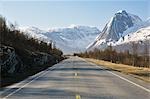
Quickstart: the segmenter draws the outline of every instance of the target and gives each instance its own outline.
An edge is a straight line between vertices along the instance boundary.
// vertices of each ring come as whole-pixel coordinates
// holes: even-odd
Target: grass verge
[[[114,70],[116,70],[123,73],[127,74],[131,74],[132,76],[147,82],[150,82],[150,68],[136,67],[128,65],[120,64],[113,63],[101,60],[93,59],[89,58],[85,58],[85,60],[89,61],[98,65],[100,65],[104,66],[108,68],[110,68]]]

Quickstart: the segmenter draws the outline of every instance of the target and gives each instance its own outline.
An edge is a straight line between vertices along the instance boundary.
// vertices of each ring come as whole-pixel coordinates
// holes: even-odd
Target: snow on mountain
[[[94,41],[95,37],[101,32],[95,27],[83,26],[70,25],[72,26],[70,26],[66,28],[57,28],[46,30],[41,30],[35,27],[32,27],[20,28],[20,30],[25,32],[28,35],[32,37],[33,37],[43,40],[48,41],[46,42],[52,41],[57,45],[55,46],[59,48],[66,54],[71,53],[78,52],[86,50],[86,46],[90,44],[90,43]]]
[[[47,32],[43,30],[38,29],[40,28],[34,27],[19,27],[19,29],[23,32],[25,32],[23,33],[27,35],[27,36],[36,38],[40,40],[48,41],[48,37],[46,37],[43,33]]]
[[[150,18],[147,19],[147,21],[142,21],[138,16],[128,13],[124,10],[121,10],[116,13],[115,14],[105,26],[101,33],[96,27],[72,25],[68,27],[58,28],[53,28],[46,30],[42,30],[38,28],[34,27],[28,27],[20,28],[21,32],[22,31],[29,36],[37,38],[48,42],[53,41],[56,45],[56,47],[60,48],[65,54],[84,51],[88,49],[89,50],[96,48],[105,49],[107,46],[112,45],[114,48],[122,50],[129,49],[131,48],[132,44],[132,42],[137,42],[142,44],[143,43],[148,40],[150,41]]]
[[[150,36],[149,38],[150,34],[150,21],[148,20],[144,21],[143,21],[130,28],[123,32],[122,37],[119,37],[121,38],[117,41],[113,43],[112,42],[112,46],[120,45],[126,43],[137,42],[141,41],[150,40]]]
[[[142,54],[141,55],[144,53],[145,49],[145,45],[149,46],[147,47],[150,48],[150,42],[149,44],[150,40],[150,24],[149,26],[139,29],[135,32],[131,33],[127,35],[122,38],[119,39],[115,44],[114,46],[113,44],[113,48],[117,50],[118,51],[125,51],[127,50],[132,53],[133,52],[132,47],[133,42],[137,44],[138,46],[137,50],[138,54]]]
[[[105,48],[109,45],[115,45],[115,44],[120,38],[124,37],[124,36],[137,31],[139,29],[147,26],[149,25],[148,21],[147,23],[142,21],[138,16],[128,13],[124,10],[120,10],[122,11],[118,11],[105,26],[101,33],[99,35],[94,42],[90,44],[87,48],[88,49],[97,48],[95,47],[101,48]]]
[[[122,38],[119,39],[116,43],[116,45],[124,44],[125,43],[136,42],[141,41],[150,40],[150,26],[147,27],[143,28],[142,28],[133,33],[131,33],[127,35]]]

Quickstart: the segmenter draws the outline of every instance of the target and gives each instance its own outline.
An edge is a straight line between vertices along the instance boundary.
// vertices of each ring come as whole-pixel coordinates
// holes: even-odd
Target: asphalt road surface
[[[0,90],[1,98],[2,99],[150,99],[150,84],[129,76],[130,75],[125,75],[113,70],[105,68],[102,66],[98,66],[92,63],[88,62],[83,59],[76,57],[70,57],[70,58],[63,61],[49,68],[48,69],[28,78],[25,80],[21,82],[5,88]]]

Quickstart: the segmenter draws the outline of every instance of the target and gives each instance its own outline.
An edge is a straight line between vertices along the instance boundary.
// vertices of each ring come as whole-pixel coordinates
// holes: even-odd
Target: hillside
[[[0,18],[0,61],[0,74],[1,72],[0,81],[0,87],[8,85],[19,81],[24,79],[29,76],[39,72],[40,71],[45,69],[57,63],[63,59],[63,55],[62,51],[53,46],[52,43],[48,43],[41,40],[40,40],[26,36],[24,33],[17,30],[13,24],[7,25],[6,22],[5,17],[4,19],[1,15]]]

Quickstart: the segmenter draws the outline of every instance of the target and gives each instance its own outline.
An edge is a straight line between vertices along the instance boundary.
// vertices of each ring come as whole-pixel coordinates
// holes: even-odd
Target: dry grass
[[[126,74],[130,74],[135,77],[141,79],[145,81],[150,82],[150,68],[137,67],[129,66],[131,65],[118,64],[105,61],[101,60],[86,58],[85,57],[86,60],[94,63],[98,65],[102,65],[108,68],[112,68],[111,69],[119,71]]]

